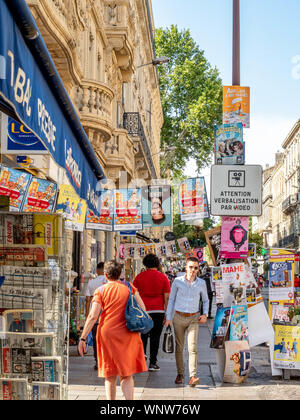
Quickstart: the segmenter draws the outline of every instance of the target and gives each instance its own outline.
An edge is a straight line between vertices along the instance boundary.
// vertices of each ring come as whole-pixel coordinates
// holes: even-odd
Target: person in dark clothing
[[[204,263],[201,268],[201,278],[205,281],[207,289],[208,299],[209,297],[209,302],[208,319],[213,319],[213,317],[211,315],[212,308],[212,304],[214,293],[212,289],[211,282],[211,275],[209,267],[207,264],[208,263]],[[201,306],[201,311],[202,309],[202,304]]]

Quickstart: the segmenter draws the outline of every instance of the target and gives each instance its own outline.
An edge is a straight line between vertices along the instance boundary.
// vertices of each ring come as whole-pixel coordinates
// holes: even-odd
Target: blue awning
[[[97,213],[97,199],[96,186],[98,181],[105,178],[103,170],[76,113],[29,9],[24,0],[0,0],[0,92],[1,100],[14,110],[16,115],[42,142],[49,151],[56,162],[65,169],[72,185],[79,196],[87,201],[90,208]]]

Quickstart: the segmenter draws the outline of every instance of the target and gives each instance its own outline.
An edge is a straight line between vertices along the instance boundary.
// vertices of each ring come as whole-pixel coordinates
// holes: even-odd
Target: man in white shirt
[[[104,284],[106,283],[106,280],[104,274],[104,262],[101,262],[97,264],[96,273],[97,273],[97,277],[89,281],[87,287],[85,295],[86,295],[86,317],[87,319],[89,313],[91,301],[93,297],[95,291]],[[98,369],[97,364],[97,354],[96,339],[96,335],[98,324],[98,322],[96,322],[92,330],[93,342],[95,365],[94,369],[96,370]]]

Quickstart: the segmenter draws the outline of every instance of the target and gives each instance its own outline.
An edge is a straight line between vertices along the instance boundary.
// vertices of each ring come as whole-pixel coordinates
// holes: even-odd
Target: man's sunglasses
[[[192,269],[197,270],[199,269],[199,267],[193,266],[187,266],[188,269]]]

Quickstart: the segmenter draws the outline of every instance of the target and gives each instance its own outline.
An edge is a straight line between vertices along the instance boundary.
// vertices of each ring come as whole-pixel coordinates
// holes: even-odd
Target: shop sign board
[[[211,214],[215,216],[260,216],[262,213],[262,167],[259,165],[212,165],[211,170]]]

